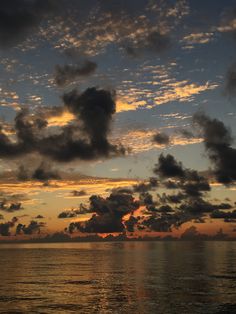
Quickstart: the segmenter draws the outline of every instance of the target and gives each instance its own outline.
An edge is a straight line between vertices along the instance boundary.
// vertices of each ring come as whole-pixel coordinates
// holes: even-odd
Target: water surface
[[[161,313],[165,314],[172,313],[205,313],[225,313],[229,314],[236,313],[236,242],[131,242],[111,243],[22,244],[0,245],[0,267],[1,271],[0,286],[0,313],[101,313]]]

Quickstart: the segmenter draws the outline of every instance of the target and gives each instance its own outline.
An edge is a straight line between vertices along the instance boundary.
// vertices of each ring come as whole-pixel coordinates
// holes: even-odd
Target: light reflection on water
[[[161,313],[165,314],[172,313],[228,313],[236,313],[236,243],[232,242],[124,242],[120,243],[96,243],[32,244],[0,245],[0,267],[1,271],[0,286],[0,313],[114,313]]]

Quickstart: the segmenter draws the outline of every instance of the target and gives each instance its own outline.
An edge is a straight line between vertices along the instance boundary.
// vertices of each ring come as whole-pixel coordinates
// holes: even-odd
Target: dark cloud
[[[177,162],[173,156],[169,154],[165,156],[162,153],[159,157],[158,162],[158,164],[156,164],[153,170],[153,172],[161,177],[166,178],[172,178],[177,177],[179,178],[184,177],[185,173],[181,162]]]
[[[28,225],[18,224],[16,228],[16,235],[20,234],[31,235],[35,233],[37,233],[39,234],[41,230],[41,228],[45,226],[45,223],[43,222],[38,222],[34,220],[32,220]]]
[[[148,206],[149,205],[153,205],[155,204],[153,200],[153,196],[150,193],[146,192],[142,192],[142,194],[141,192],[139,196],[140,202],[140,204]]]
[[[135,41],[124,44],[124,47],[125,51],[129,56],[134,57],[138,57],[143,55],[149,52],[160,54],[164,52],[169,49],[171,45],[171,41],[169,36],[166,34],[162,34],[161,32],[154,30],[156,31],[152,31],[148,32],[143,36],[139,38],[136,38]]]
[[[236,17],[236,7],[229,6],[229,7],[225,9],[222,15],[222,18],[220,28],[227,28],[227,33],[229,32],[233,37],[236,41],[236,30],[234,26],[235,21]]]
[[[211,203],[200,198],[196,198],[198,199],[191,199],[187,201],[187,202],[180,205],[179,208],[182,211],[186,212],[190,212],[197,215],[201,216],[201,214],[209,213],[213,211],[217,208],[217,205],[215,205]]]
[[[158,144],[163,145],[168,145],[170,143],[170,139],[169,135],[168,135],[164,133],[158,133],[153,136],[153,141]]]
[[[87,194],[85,190],[73,190],[71,193],[72,196],[77,197],[83,196],[87,195]]]
[[[143,225],[147,227],[152,231],[161,232],[171,232],[171,228],[173,220],[172,219],[172,215],[163,215],[162,217],[158,217],[152,216],[148,218],[143,221]]]
[[[112,189],[112,193],[116,193],[120,194],[118,193],[124,194],[122,193],[127,194],[133,194],[133,190],[125,187],[120,187],[118,188],[114,188]]]
[[[25,181],[29,180],[29,175],[28,171],[25,167],[24,165],[20,165],[18,169],[17,175],[17,179],[20,181]]]
[[[236,221],[236,210],[235,210],[228,212],[223,211],[218,209],[217,209],[215,210],[211,213],[210,217],[216,219],[224,219],[226,223],[227,222],[232,219],[235,219]]]
[[[140,218],[141,217],[135,217],[132,215],[131,215],[128,220],[127,219],[124,223],[127,231],[133,233],[135,231],[135,227],[137,224]]]
[[[200,234],[196,227],[197,226],[191,226],[185,230],[181,235],[181,239],[184,240],[199,240],[207,238],[207,236],[203,234]]]
[[[89,88],[80,94],[75,90],[63,95],[64,102],[69,111],[75,115],[76,123],[73,125],[68,125],[62,128],[59,133],[53,134],[45,135],[45,130],[47,123],[45,119],[29,115],[27,111],[20,111],[15,118],[15,128],[18,141],[12,142],[4,133],[0,132],[0,157],[5,158],[16,158],[20,156],[35,152],[57,161],[66,162],[75,159],[90,160],[103,157],[122,155],[126,152],[123,147],[110,144],[107,138],[110,130],[110,126],[115,109],[114,93],[96,88]]]
[[[235,164],[236,156],[236,149],[232,147],[233,139],[230,130],[220,121],[216,119],[212,119],[203,113],[198,113],[194,115],[193,120],[201,129],[204,140],[205,147],[209,157],[215,169],[214,168],[215,175],[218,181],[225,184],[229,184],[236,180],[236,162]]]
[[[147,191],[153,190],[158,187],[159,182],[158,181],[156,178],[150,177],[152,178],[149,178],[148,182],[141,182],[137,184],[133,185],[133,192],[138,193],[142,193],[149,192]]]
[[[66,210],[62,212],[58,215],[58,218],[62,219],[67,218],[73,218],[84,214],[91,213],[91,210],[87,208],[82,204],[80,204],[79,209]]]
[[[146,38],[145,48],[149,49],[155,52],[160,53],[164,51],[170,47],[170,39],[168,36],[157,31],[153,31],[149,33]]]
[[[178,182],[176,182],[172,180],[166,180],[168,181],[164,181],[162,182],[163,186],[167,188],[168,189],[177,189],[179,187]]]
[[[192,131],[185,129],[179,129],[178,132],[179,133],[184,137],[188,139],[194,138],[196,137]]]
[[[64,86],[72,82],[81,76],[88,76],[94,73],[97,67],[97,63],[87,60],[85,60],[82,64],[72,65],[66,65],[62,66],[58,65],[55,68],[54,79],[55,77],[55,83],[59,86]]]
[[[61,178],[57,171],[52,169],[51,170],[51,165],[49,162],[43,161],[42,161],[40,165],[35,169],[34,170],[28,169],[23,165],[20,165],[18,169],[17,178],[20,181],[35,180],[39,181],[46,182],[50,180],[57,180],[61,179]]]
[[[180,192],[178,194],[174,194],[168,195],[165,193],[161,194],[163,195],[157,195],[159,196],[159,200],[163,203],[176,203],[174,204],[181,203],[186,197],[186,195]]]
[[[164,205],[160,206],[157,210],[157,212],[166,213],[174,212],[173,211],[173,210],[171,206],[169,205]]]
[[[7,212],[13,212],[18,211],[23,209],[21,203],[9,203],[5,200],[1,201],[0,202],[0,210]]]
[[[232,97],[236,97],[236,63],[235,63],[231,65],[231,66],[228,70],[226,76],[226,82],[225,91],[228,96]]]
[[[128,214],[132,214],[139,206],[138,202],[134,200],[133,196],[129,194],[125,193],[111,193],[109,197],[105,198],[100,196],[94,195],[90,197],[90,211],[95,213],[90,219],[84,222],[79,222],[71,223],[68,228],[69,232],[79,231],[85,233],[105,233],[122,232],[125,227],[123,221],[123,217]]]
[[[43,216],[39,214],[39,215],[36,216],[35,219],[44,219],[44,216]]]
[[[11,221],[3,223],[0,223],[0,235],[5,236],[9,236],[11,235],[10,230],[12,228],[13,228],[18,220],[16,217],[13,217]]]
[[[30,1],[28,0],[10,0],[6,1],[0,1],[0,46],[4,48],[14,46],[25,39],[38,27],[43,18],[47,18],[56,8],[57,1],[51,0],[43,0],[45,1],[35,0]]]
[[[175,187],[183,190],[186,196],[191,197],[198,197],[202,196],[203,192],[210,191],[210,186],[207,179],[196,171],[188,168],[184,168],[181,162],[176,161],[174,157],[171,155],[164,156],[161,154],[157,163],[153,171],[161,177],[168,178],[175,178],[179,180],[174,186]],[[167,182],[164,183],[166,187]]]
[[[44,162],[42,162],[37,169],[33,172],[32,177],[33,180],[43,181],[54,180],[59,180],[60,178],[59,174],[55,171],[50,169],[50,165],[48,163]]]

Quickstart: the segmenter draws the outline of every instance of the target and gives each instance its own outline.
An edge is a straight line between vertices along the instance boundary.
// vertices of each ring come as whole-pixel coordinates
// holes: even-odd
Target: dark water
[[[200,313],[236,313],[236,243],[230,242],[205,242],[201,243],[187,242],[128,242],[124,243],[41,244],[19,245],[0,245],[0,313],[113,313],[185,313],[189,314]]]

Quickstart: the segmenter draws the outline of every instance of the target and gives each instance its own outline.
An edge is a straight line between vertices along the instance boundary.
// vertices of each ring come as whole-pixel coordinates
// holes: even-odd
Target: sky
[[[236,229],[236,151],[234,139],[236,132],[235,120],[236,92],[236,7],[234,1],[153,0],[90,0],[86,1],[64,0],[7,0],[0,3],[0,205],[0,240],[21,239],[50,236],[71,237],[122,235],[129,237],[146,236],[209,236],[234,237]]]

